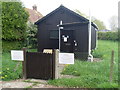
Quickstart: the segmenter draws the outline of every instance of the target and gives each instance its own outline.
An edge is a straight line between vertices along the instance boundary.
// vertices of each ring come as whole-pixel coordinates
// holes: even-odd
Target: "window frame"
[[[52,39],[59,39],[59,34],[59,30],[50,30],[49,34],[49,38]],[[57,34],[57,35],[54,36],[53,34],[55,31],[58,32],[58,34],[56,32],[55,34]],[[53,32],[53,33],[52,34],[52,32]]]

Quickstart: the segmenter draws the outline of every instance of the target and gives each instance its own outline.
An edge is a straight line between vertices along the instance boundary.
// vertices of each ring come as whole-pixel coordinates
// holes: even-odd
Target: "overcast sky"
[[[21,0],[25,6],[26,7],[32,9],[32,7],[35,3],[37,5],[37,9],[40,13],[44,15],[44,16],[52,11],[58,7],[62,4],[66,7],[72,10],[78,9],[79,10],[83,13],[89,16],[89,8],[91,12],[91,15],[104,22],[108,30],[109,28],[110,30],[109,25],[109,21],[112,16],[117,16],[118,14],[118,3],[120,0]]]

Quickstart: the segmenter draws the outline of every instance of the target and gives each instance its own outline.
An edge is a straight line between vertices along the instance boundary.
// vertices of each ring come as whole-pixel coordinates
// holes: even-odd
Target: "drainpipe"
[[[88,30],[89,34],[89,45],[88,50],[89,52],[88,57],[88,61],[93,62],[93,57],[91,53],[91,13],[89,8],[89,32]]]

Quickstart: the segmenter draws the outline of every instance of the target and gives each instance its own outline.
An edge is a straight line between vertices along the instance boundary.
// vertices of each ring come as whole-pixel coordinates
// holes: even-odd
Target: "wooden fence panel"
[[[54,62],[53,58],[53,54],[49,54],[40,52],[26,52],[26,77],[28,78],[43,79],[53,79],[53,67],[54,69],[53,64],[53,60]]]

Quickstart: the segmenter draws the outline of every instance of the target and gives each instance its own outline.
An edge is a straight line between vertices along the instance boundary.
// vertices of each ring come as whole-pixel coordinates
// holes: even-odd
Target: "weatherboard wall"
[[[70,13],[65,10],[60,10],[55,13],[51,15],[40,23],[38,25],[38,51],[42,51],[44,48],[48,49],[46,48],[51,48],[58,49],[58,44],[59,46],[58,41],[58,39],[52,39],[48,38],[50,37],[50,31],[53,30],[58,30],[58,26],[57,26],[60,22],[62,20],[64,25],[64,23],[80,22],[81,20],[81,22],[84,20],[79,19],[81,18],[76,17]],[[84,25],[81,27],[82,30],[79,32],[80,31],[77,31],[78,30],[81,28],[78,27],[76,27],[76,28],[80,28],[79,29],[76,30],[76,32],[77,32],[76,37],[77,40],[77,37],[79,38],[78,36],[80,36],[81,37],[81,35],[84,36],[82,35],[84,34],[78,35],[77,34],[79,33],[80,34],[80,32],[84,32],[85,32],[86,35],[87,27]],[[83,43],[78,40],[81,44],[82,46],[82,44]],[[83,37],[81,38],[83,39],[86,39],[86,37],[83,38]],[[75,30],[75,28],[75,27],[73,27],[72,28]],[[84,29],[82,29],[82,28],[86,28],[86,30]],[[87,40],[83,40],[83,42],[85,41]],[[85,42],[84,44],[86,45]],[[83,30],[85,31],[82,31]]]
[[[62,24],[70,23],[74,23],[78,22],[81,24],[74,24],[62,26],[64,27],[64,30],[73,30],[74,32],[73,38],[77,41],[77,47],[72,48],[74,49],[73,52],[79,52],[81,54],[88,54],[88,44],[89,46],[88,42],[89,38],[88,33],[89,24],[87,19],[85,19],[82,17],[76,14],[72,11],[67,9],[64,7],[61,6],[55,10],[44,17],[38,21],[36,23],[38,27],[37,40],[38,38],[38,51],[41,52],[44,50],[42,49],[58,49],[59,47],[59,41],[58,37],[57,39],[52,39],[50,38],[50,34],[51,30],[59,30],[59,27],[56,25],[59,25],[61,20],[64,23]],[[93,50],[96,46],[96,32],[95,28],[96,28],[93,24],[92,29],[92,35],[91,37],[92,39],[91,46]],[[85,22],[87,23],[84,23]]]

